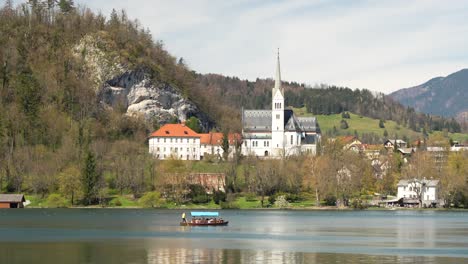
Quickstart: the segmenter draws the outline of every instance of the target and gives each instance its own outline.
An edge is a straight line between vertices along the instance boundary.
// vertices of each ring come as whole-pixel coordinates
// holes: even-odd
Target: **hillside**
[[[439,115],[449,117],[462,116],[463,114],[468,112],[468,69],[464,69],[444,77],[436,77],[420,85],[408,88],[401,89],[390,94],[390,96],[404,105],[413,107],[417,111],[434,115]]]
[[[366,143],[375,144],[381,143],[384,138],[405,138],[411,142],[425,137],[421,132],[416,132],[406,127],[401,126],[397,122],[389,120],[385,121],[384,128],[379,128],[379,119],[375,119],[350,113],[350,118],[343,119],[342,114],[320,115],[315,115],[306,112],[304,108],[293,108],[295,112],[298,116],[316,116],[323,135],[329,136],[348,135],[357,135],[360,139]],[[447,137],[460,142],[468,142],[468,134],[456,133],[447,133]],[[346,120],[349,127],[346,129],[341,129],[341,120]],[[437,132],[429,133],[429,137],[433,134],[437,134]],[[385,131],[387,131],[387,136],[384,136]]]

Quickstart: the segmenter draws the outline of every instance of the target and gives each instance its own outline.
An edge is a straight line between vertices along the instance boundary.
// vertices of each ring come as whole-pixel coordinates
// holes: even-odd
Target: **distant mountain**
[[[464,69],[451,74],[446,77],[437,77],[430,80],[423,84],[414,87],[402,89],[399,90],[390,94],[391,97],[403,104],[415,108],[416,111],[449,117],[450,116],[459,118],[465,116],[468,112],[468,69]]]

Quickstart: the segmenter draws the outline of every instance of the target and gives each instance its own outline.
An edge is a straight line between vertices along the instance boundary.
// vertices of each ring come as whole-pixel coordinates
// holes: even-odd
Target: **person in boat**
[[[182,214],[182,220],[185,224],[187,221],[186,220],[186,216],[184,211]]]

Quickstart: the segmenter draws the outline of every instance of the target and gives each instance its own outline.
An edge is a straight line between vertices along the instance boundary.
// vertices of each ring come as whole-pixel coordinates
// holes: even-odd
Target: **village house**
[[[23,202],[24,203],[26,202],[25,198],[23,194],[0,194],[0,208],[23,208],[24,206]]]
[[[201,160],[206,154],[215,155],[222,158],[223,153],[222,144],[223,134],[210,132],[206,134],[201,134],[197,133],[184,124],[167,124],[151,134],[149,138],[149,153],[158,159],[165,160],[170,158],[184,160]],[[240,143],[240,136],[237,134],[229,134],[229,156],[233,156],[235,145]]]
[[[428,207],[434,207],[440,204],[439,199],[439,180],[415,179],[408,180],[400,180],[397,185],[397,199],[403,199],[403,204],[408,204],[419,205],[419,200],[421,200],[423,206]]]
[[[243,142],[242,151],[242,155],[251,155],[259,157],[283,157],[305,153],[310,153],[315,154],[317,142],[320,140],[320,129],[315,117],[296,117],[293,110],[285,108],[284,88],[282,88],[281,83],[280,62],[278,53],[277,62],[275,84],[272,90],[272,110],[242,110],[242,138]]]
[[[394,149],[396,144],[397,149],[398,148],[406,148],[408,143],[400,139],[387,139],[384,143],[384,147],[389,150]]]
[[[351,150],[357,153],[361,153],[365,150],[364,145],[357,137],[353,136],[343,136],[345,137],[340,137],[338,138],[344,146],[344,149],[347,150]]]

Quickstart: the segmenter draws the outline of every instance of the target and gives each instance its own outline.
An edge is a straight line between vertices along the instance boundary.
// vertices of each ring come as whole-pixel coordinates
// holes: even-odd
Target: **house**
[[[405,148],[407,145],[408,144],[404,141],[400,139],[387,139],[384,143],[384,147],[388,149],[391,149],[395,148],[395,144],[397,148]]]
[[[369,158],[370,160],[379,159],[381,155],[380,154],[383,149],[382,145],[377,145],[365,144],[363,145],[364,153],[368,159]]]
[[[151,134],[149,140],[149,153],[154,155],[157,158],[163,160],[171,158],[186,160],[200,160],[200,135],[188,127],[183,124],[167,124]]]
[[[25,206],[22,204],[26,202],[25,198],[23,194],[0,194],[0,208],[22,208]]]
[[[221,158],[224,152],[222,148],[223,134],[210,132],[211,133],[203,134],[197,133],[184,124],[167,124],[151,134],[149,138],[149,153],[159,159],[164,160],[171,158],[185,160],[198,160],[202,159],[204,155],[208,154],[217,155]],[[229,142],[229,156],[233,155],[236,144],[241,144],[240,139],[240,135],[236,134],[228,134]]]
[[[285,109],[285,92],[281,85],[281,78],[279,54],[278,52],[276,72],[275,84],[272,90],[272,110],[242,110],[242,154],[247,155],[253,155],[259,157],[282,157],[304,153],[310,153],[315,154],[317,142],[320,140],[320,130],[316,117],[296,117],[292,109]]]
[[[450,147],[450,151],[468,151],[468,145],[456,144],[454,144],[454,145]]]
[[[223,133],[212,132],[204,134],[200,134],[201,154],[201,160],[207,155],[214,155],[219,158],[222,158],[224,153],[223,146],[223,137],[224,137]],[[229,152],[228,156],[229,158],[233,157],[237,145],[241,144],[241,136],[236,133],[228,133]]]
[[[410,204],[414,204],[416,200],[418,205],[420,199],[423,206],[432,207],[440,205],[439,200],[439,180],[415,179],[410,179],[408,180],[400,180],[397,185],[398,190],[397,197],[399,199],[403,198],[403,203]]]
[[[364,150],[364,145],[357,137],[353,136],[345,136],[339,138],[340,142],[344,145],[344,149],[347,150],[351,150],[357,153],[363,152]]]

